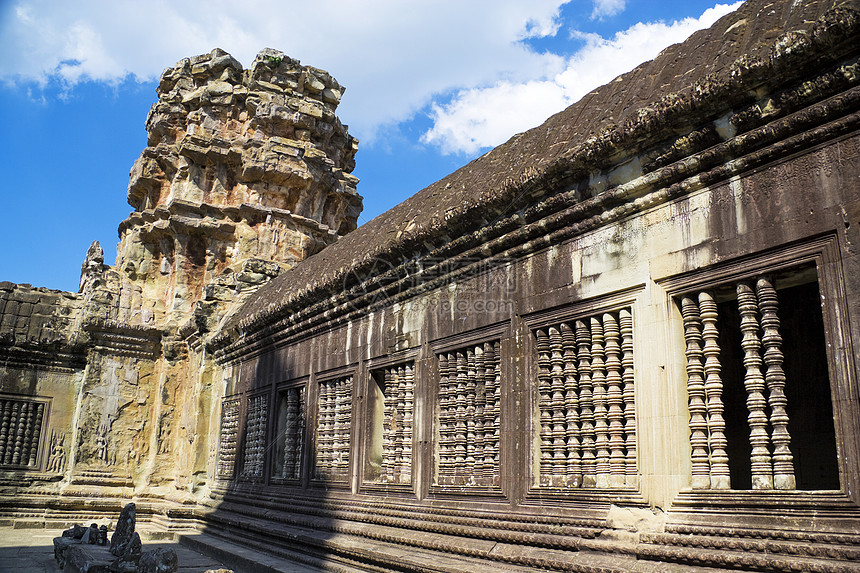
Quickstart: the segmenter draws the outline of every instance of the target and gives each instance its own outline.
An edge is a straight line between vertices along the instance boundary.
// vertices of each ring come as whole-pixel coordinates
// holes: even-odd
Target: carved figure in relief
[[[170,426],[170,413],[167,412],[162,414],[159,427],[157,453],[160,454],[166,454],[170,452],[169,436]]]
[[[110,426],[108,423],[104,422],[99,425],[95,441],[96,441],[96,457],[109,466],[108,445],[108,434]]]
[[[52,434],[50,442],[50,453],[46,471],[52,473],[62,473],[65,463],[65,442],[66,434],[64,433],[58,434],[55,430]]]
[[[128,459],[132,462],[137,463],[141,457],[143,445],[143,439],[141,427],[134,430],[134,435],[132,439],[132,444],[131,448],[128,453]]]

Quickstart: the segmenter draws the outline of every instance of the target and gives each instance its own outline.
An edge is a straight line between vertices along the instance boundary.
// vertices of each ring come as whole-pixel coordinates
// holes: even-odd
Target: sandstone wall
[[[724,32],[782,17],[799,29],[744,39],[756,48],[715,74],[689,83],[676,75],[681,91],[639,101],[622,126],[608,121],[587,140],[563,139],[605,110],[587,99],[413,197],[343,240],[264,285],[220,330],[205,338],[224,377],[217,456],[208,510],[202,517],[211,531],[300,540],[302,555],[377,568],[468,570],[509,566],[553,570],[852,570],[858,553],[860,518],[860,403],[857,399],[857,233],[860,82],[857,65],[858,11],[843,4],[750,2],[710,31],[660,55],[678,65],[718,56],[694,51],[698,46],[729,41]],[[605,88],[620,93],[646,92],[656,78],[629,83],[651,64]],[[509,165],[523,168],[504,180]],[[797,22],[816,11],[822,18]]]
[[[25,485],[43,488],[57,482],[68,469],[74,447],[71,429],[74,425],[75,405],[80,391],[86,360],[86,337],[80,330],[82,300],[75,294],[3,282],[0,286],[0,442],[3,446],[0,460],[11,472],[0,477],[3,490]]]

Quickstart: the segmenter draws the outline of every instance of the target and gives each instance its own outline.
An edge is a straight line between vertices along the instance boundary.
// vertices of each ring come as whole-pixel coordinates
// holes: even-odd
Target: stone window
[[[302,477],[302,468],[305,438],[305,385],[287,387],[278,393],[276,431],[273,446],[273,455],[272,476],[279,479],[297,480]]]
[[[219,478],[228,479],[234,477],[237,448],[240,407],[241,402],[239,398],[226,398],[222,401],[221,420],[221,425],[217,474]]]
[[[437,485],[484,486],[497,484],[499,477],[499,463],[501,394],[500,383],[501,362],[499,340],[476,344],[437,354],[439,366],[438,417],[437,430],[438,456],[436,481]]]
[[[329,481],[347,481],[349,474],[350,431],[353,376],[346,376],[318,382],[318,401],[315,456],[315,479]]]
[[[538,372],[539,485],[543,487],[564,488],[611,488],[636,487],[637,481],[636,428],[633,347],[633,319],[630,306],[618,310],[604,311],[550,324],[533,330],[536,343]]]
[[[48,408],[50,403],[50,399],[22,396],[0,395],[0,415],[2,419],[0,423],[0,466],[12,468],[38,469],[41,461],[42,439],[46,425]]]
[[[411,484],[413,426],[414,362],[409,361],[397,365],[371,370],[372,380],[370,387],[370,426],[366,476],[372,481],[393,484]]]
[[[819,281],[815,263],[792,268],[748,274],[680,293],[675,299],[683,319],[684,329],[693,489],[816,490],[840,489],[829,369]]]
[[[248,408],[244,447],[244,453],[241,476],[247,478],[259,478],[263,477],[266,448],[266,428],[268,416],[268,396],[264,395],[252,396],[248,401]]]

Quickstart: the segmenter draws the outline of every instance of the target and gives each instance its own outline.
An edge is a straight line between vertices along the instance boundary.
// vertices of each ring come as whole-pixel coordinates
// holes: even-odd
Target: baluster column
[[[744,384],[747,395],[746,403],[749,416],[751,454],[750,458],[753,489],[773,489],[773,474],[770,451],[770,438],[767,431],[766,401],[763,394],[765,386],[765,382],[761,372],[762,360],[760,355],[759,324],[757,313],[758,307],[755,292],[748,282],[739,282],[736,287],[739,312],[741,319],[740,327],[742,334],[741,346],[744,352],[743,362],[745,370]]]
[[[706,396],[704,377],[702,325],[698,302],[692,297],[686,296],[681,299],[681,307],[684,324],[686,346],[688,407],[690,416],[689,424],[692,453],[692,486],[696,489],[707,489],[711,487],[708,439],[707,407],[705,402]]]
[[[756,283],[756,293],[761,314],[762,344],[764,348],[765,380],[769,392],[768,401],[771,412],[770,421],[772,428],[774,488],[785,490],[792,490],[796,488],[792,453],[790,449],[790,435],[788,429],[789,418],[786,412],[787,400],[784,391],[786,379],[783,367],[782,338],[779,333],[780,322],[777,314],[778,306],[777,293],[769,277],[760,277]]]
[[[730,489],[730,477],[726,452],[725,423],[723,416],[721,365],[719,359],[720,350],[718,342],[719,334],[717,323],[718,316],[717,305],[711,293],[704,291],[699,293],[699,306],[702,323],[702,337],[704,341],[703,353],[705,358],[704,368],[705,378],[705,387],[709,438],[711,487],[717,489]]]
[[[591,364],[591,334],[587,325],[581,320],[577,320],[575,324],[575,330],[578,349],[577,353],[580,391],[582,451],[583,487],[595,487],[597,483],[594,419],[594,410],[591,375],[592,371]]]

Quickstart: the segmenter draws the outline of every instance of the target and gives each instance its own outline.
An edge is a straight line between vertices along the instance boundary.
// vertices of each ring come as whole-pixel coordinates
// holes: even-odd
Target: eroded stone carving
[[[116,529],[110,539],[110,547],[107,546],[107,525],[98,526],[95,522],[88,527],[75,525],[53,540],[55,558],[60,568],[67,572],[84,573],[91,571],[108,571],[112,573],[175,573],[179,567],[175,550],[171,548],[161,548],[143,553],[140,535],[136,530],[136,507],[134,503],[129,503],[121,510]]]
[[[118,556],[125,552],[126,547],[131,543],[133,533],[135,532],[136,520],[136,507],[134,503],[129,503],[122,510],[118,520],[116,529],[111,537],[110,544],[110,550],[113,555]]]
[[[65,466],[65,445],[66,433],[58,433],[55,429],[52,433],[50,444],[50,452],[46,469],[47,472],[57,473],[61,473]]]
[[[239,398],[229,398],[222,401],[221,426],[217,472],[218,477],[228,478],[234,475],[238,441],[239,410],[241,403]]]
[[[257,396],[251,398],[249,402],[246,426],[244,453],[242,472],[243,477],[259,478],[263,476],[266,445],[266,427],[268,416],[268,396]]]
[[[147,119],[148,145],[132,168],[127,198],[136,211],[120,226],[121,239],[116,268],[126,273],[160,323],[171,314],[189,314],[195,301],[202,301],[197,310],[201,323],[212,324],[214,308],[233,299],[237,293],[254,288],[353,229],[362,204],[352,172],[357,144],[334,114],[344,88],[326,72],[305,66],[275,50],[262,50],[248,71],[223,50],[183,60],[164,72],[158,87],[159,101],[152,108]],[[130,295],[133,289],[123,288],[123,296]]]

